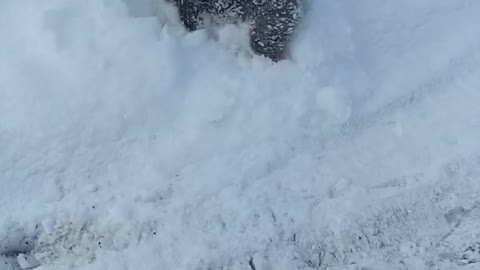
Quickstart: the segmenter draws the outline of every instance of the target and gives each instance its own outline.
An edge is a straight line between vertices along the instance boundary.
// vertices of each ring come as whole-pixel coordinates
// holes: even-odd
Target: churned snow
[[[288,60],[276,63],[250,53],[244,25],[186,33],[174,18],[174,10],[142,0],[0,0],[0,269],[77,270],[238,269],[257,270],[334,269],[480,269],[480,26],[480,2],[476,0],[307,0],[306,15]]]

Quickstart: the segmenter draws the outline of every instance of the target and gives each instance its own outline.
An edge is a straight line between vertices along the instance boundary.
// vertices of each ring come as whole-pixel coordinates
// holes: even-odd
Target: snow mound
[[[216,32],[202,31],[186,33],[175,21],[173,11],[144,0],[48,0],[0,0],[0,220],[0,270],[104,269],[253,269],[475,269],[479,267],[480,128],[480,27],[480,2],[469,0],[424,0],[306,1],[307,13],[288,60],[275,63],[259,56],[249,55],[244,27],[227,25]]]

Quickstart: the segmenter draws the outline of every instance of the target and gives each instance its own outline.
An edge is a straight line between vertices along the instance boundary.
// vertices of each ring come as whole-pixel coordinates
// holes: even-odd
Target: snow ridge
[[[290,53],[291,58],[277,63],[248,53],[248,34],[242,26],[233,25],[188,33],[175,21],[174,10],[162,5],[152,8],[150,0],[52,0],[46,1],[0,0],[0,225],[0,270],[193,269],[477,269],[480,265],[479,205],[480,181],[480,106],[480,34],[478,30],[480,2],[471,0],[425,0],[305,1],[306,15]]]

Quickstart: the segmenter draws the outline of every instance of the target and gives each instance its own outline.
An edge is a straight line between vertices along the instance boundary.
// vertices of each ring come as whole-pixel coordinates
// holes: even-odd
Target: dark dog
[[[255,53],[266,56],[274,61],[285,59],[288,47],[299,24],[303,13],[302,8],[303,0],[168,0],[175,4],[178,9],[180,17],[185,27],[190,31],[194,31],[205,26],[208,23],[229,23],[246,22],[250,24],[250,46]]]

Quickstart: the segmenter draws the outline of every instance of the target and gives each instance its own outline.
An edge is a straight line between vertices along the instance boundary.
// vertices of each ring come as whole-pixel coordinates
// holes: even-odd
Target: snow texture
[[[276,63],[248,52],[248,31],[235,25],[187,33],[178,23],[174,9],[145,0],[1,0],[0,7],[0,270],[84,270],[225,269],[234,270],[350,269],[480,269],[480,27],[480,2],[476,0],[311,0],[305,2],[305,17],[291,48],[291,59]]]

